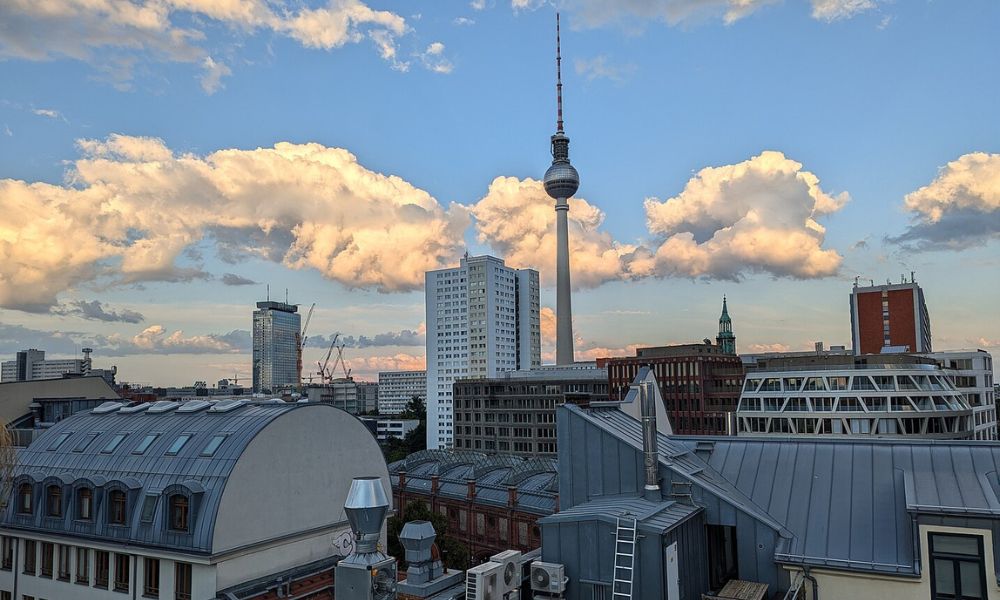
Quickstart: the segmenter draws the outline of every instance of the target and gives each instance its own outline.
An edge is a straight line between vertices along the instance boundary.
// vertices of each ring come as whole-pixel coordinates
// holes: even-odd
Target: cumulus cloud
[[[849,199],[847,192],[833,196],[823,191],[816,176],[779,152],[767,151],[739,164],[704,168],[691,179],[679,195],[662,202],[654,198],[645,200],[648,229],[660,238],[659,246],[650,258],[633,262],[632,271],[637,275],[704,277],[722,279],[740,279],[745,273],[760,272],[782,277],[807,278],[830,276],[838,271],[842,258],[835,250],[822,248],[825,230],[815,219],[839,210]]]
[[[935,249],[959,249],[982,244],[1000,237],[1000,155],[978,152],[964,155],[946,165],[931,183],[905,196],[904,206],[912,214],[913,222],[903,234],[889,240],[912,249],[926,250]]]
[[[489,186],[488,193],[471,208],[479,241],[488,244],[512,266],[539,268],[544,285],[554,284],[556,247],[555,216],[553,201],[546,193],[541,182],[530,178],[522,180],[514,177],[496,177]],[[568,216],[572,279],[573,285],[579,288],[595,287],[607,281],[631,278],[630,263],[643,252],[638,245],[618,243],[606,232],[599,230],[605,215],[600,209],[581,198],[571,198]]]
[[[784,352],[788,352],[792,349],[788,344],[780,343],[755,343],[747,346],[745,350],[752,353],[763,353]]]
[[[441,74],[447,74],[451,73],[454,67],[453,63],[444,56],[445,45],[440,42],[432,42],[419,56],[424,67],[433,72]]]
[[[32,113],[36,115],[54,119],[59,119],[63,117],[57,110],[49,109],[32,109]]]
[[[369,39],[374,43],[380,55],[394,67],[406,68],[397,58],[397,39],[409,31],[404,18],[389,11],[374,10],[360,0],[331,0],[322,7],[280,7],[266,0],[237,0],[221,2],[213,0],[67,0],[60,2],[39,2],[35,0],[12,0],[0,3],[0,57],[13,57],[31,60],[47,60],[65,57],[86,61],[115,71],[112,77],[119,83],[130,79],[132,70],[139,59],[199,64],[206,70],[200,82],[207,93],[219,89],[221,78],[230,74],[230,69],[212,57],[205,48],[211,41],[209,36],[224,28],[247,34],[264,31],[289,37],[306,47],[328,50]]]
[[[59,315],[79,317],[83,319],[110,322],[141,323],[145,318],[141,313],[128,309],[113,309],[97,300],[88,301],[84,300],[77,300],[52,307],[51,313]]]
[[[424,370],[426,366],[426,361],[424,356],[401,353],[391,355],[351,358],[344,360],[355,379],[364,379],[377,380],[378,373],[382,371],[413,370]]]
[[[241,334],[249,332],[234,332],[228,336],[208,335],[185,336],[182,330],[176,330],[170,333],[161,325],[152,325],[133,336],[117,334],[93,336],[91,342],[99,353],[110,356],[119,356],[137,354],[210,354],[241,353],[247,350],[247,339]]]
[[[452,20],[453,24],[460,26],[470,26],[475,25],[476,21],[473,19],[466,17],[457,17]]]
[[[177,259],[186,248],[207,236],[229,231],[284,232],[273,239],[289,245],[269,253],[291,269],[311,268],[349,288],[372,288],[385,292],[419,289],[425,271],[450,265],[457,259],[469,219],[467,208],[458,205],[442,206],[433,197],[398,177],[369,171],[346,150],[314,144],[280,143],[271,148],[221,150],[204,156],[174,153],[159,139],[114,135],[105,140],[85,140],[79,144],[83,155],[71,166],[68,186],[0,179],[0,211],[8,216],[0,222],[0,307],[21,308],[52,306],[61,291],[100,279],[109,284],[161,280],[175,281],[208,276],[196,269],[177,267]],[[249,236],[242,245],[230,238],[227,250],[231,258],[254,253]]]
[[[605,55],[600,55],[587,59],[585,58],[577,59],[574,64],[576,73],[582,76],[589,81],[600,79],[608,79],[615,82],[620,83],[630,76],[635,72],[636,68],[634,64],[625,64],[621,65],[615,64]]]
[[[876,2],[873,0],[812,0],[812,14],[813,18],[830,22],[833,21],[847,19],[866,11],[876,8]]]
[[[630,20],[661,20],[671,25],[676,25],[684,22],[720,18],[728,25],[748,16],[766,5],[775,4],[777,0],[628,0],[620,2],[607,2],[603,0],[566,0],[563,4],[564,9],[574,12],[584,26],[595,27],[611,23]],[[512,0],[517,3],[528,0]]]
[[[254,285],[259,283],[251,279],[232,273],[225,273],[221,279],[223,284],[229,286],[235,286]]]

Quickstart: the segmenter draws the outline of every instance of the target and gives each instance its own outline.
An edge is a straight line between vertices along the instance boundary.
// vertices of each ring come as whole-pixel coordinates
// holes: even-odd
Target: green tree
[[[446,568],[463,570],[469,568],[471,555],[468,549],[464,544],[450,536],[447,518],[443,515],[433,513],[424,501],[409,502],[402,515],[391,517],[387,522],[388,544],[389,554],[400,559],[400,569],[406,569],[406,563],[402,558],[405,552],[399,540],[399,535],[406,522],[415,521],[431,521],[437,535],[435,542],[441,554],[443,564]]]

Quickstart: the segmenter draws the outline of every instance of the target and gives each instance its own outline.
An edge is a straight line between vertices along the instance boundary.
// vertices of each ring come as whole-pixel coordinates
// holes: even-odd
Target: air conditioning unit
[[[565,592],[566,586],[565,570],[563,564],[548,563],[540,561],[534,561],[531,566],[530,576],[531,578],[531,588],[533,591],[544,592],[551,594],[561,594]]]
[[[503,565],[495,562],[488,562],[469,569],[466,573],[466,600],[501,600],[503,596],[502,578],[503,574]]]
[[[505,594],[520,587],[522,577],[521,572],[522,552],[514,550],[507,550],[491,557],[490,561],[500,564],[504,567],[501,572],[501,589]]]

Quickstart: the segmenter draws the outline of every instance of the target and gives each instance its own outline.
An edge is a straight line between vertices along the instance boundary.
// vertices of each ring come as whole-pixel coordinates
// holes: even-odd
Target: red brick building
[[[608,369],[609,395],[612,400],[623,400],[640,367],[648,365],[653,369],[673,431],[678,434],[707,434],[726,435],[735,433],[731,425],[739,399],[743,378],[743,368],[739,356],[723,352],[719,346],[706,343],[644,348],[636,349],[636,357],[608,358],[597,359],[597,367]]]
[[[853,348],[855,355],[881,353],[883,348],[891,348],[904,352],[923,353],[932,351],[929,316],[922,290],[913,280],[906,282],[904,278],[902,283],[863,287],[855,284],[851,296],[851,315]]]

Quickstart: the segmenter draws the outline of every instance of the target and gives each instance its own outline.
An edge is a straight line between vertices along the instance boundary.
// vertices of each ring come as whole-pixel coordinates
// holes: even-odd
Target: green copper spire
[[[719,321],[719,332],[716,340],[718,345],[723,352],[730,354],[736,354],[736,339],[732,329],[732,322],[728,312],[727,300],[724,295],[722,312]]]

